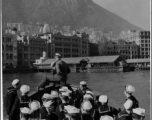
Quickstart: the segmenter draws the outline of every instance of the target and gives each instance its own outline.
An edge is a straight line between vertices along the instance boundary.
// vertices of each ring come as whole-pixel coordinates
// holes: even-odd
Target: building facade
[[[39,37],[23,36],[23,38],[22,36],[20,40],[18,37],[18,44],[17,42],[18,48],[18,66],[28,66],[32,67],[34,62],[35,62],[35,60],[40,58],[42,56],[42,52],[47,50],[47,41],[46,39],[42,39]]]
[[[16,67],[18,61],[17,58],[18,51],[17,50],[17,41],[16,36],[15,34],[3,33],[2,36],[2,58],[3,68],[11,66],[9,67]]]
[[[55,53],[60,53],[63,58],[72,57],[82,57],[89,56],[89,37],[86,33],[82,33],[81,36],[79,36],[75,34],[76,35],[67,36],[63,35],[59,32],[57,33],[49,34],[48,33],[46,37],[48,41],[48,42],[47,56],[50,58],[54,58]],[[42,34],[44,35],[40,37],[44,37],[45,34]]]
[[[123,40],[119,40],[118,43],[112,42],[113,41],[108,41],[105,45],[104,55],[120,55],[124,60],[129,59],[136,59],[140,58],[139,50],[139,46],[134,42],[127,42]]]
[[[140,58],[150,58],[150,31],[141,31],[140,34],[140,45],[139,43],[140,49]]]

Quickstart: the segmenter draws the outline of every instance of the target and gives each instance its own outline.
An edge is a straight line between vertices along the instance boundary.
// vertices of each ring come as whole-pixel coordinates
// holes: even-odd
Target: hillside
[[[60,25],[58,26],[68,25],[72,27],[70,28],[76,29],[84,27],[94,28],[98,30],[107,31],[112,31],[119,32],[122,30],[127,30],[132,29],[136,30],[140,30],[142,29],[132,24],[120,17],[110,12],[96,4],[91,0],[12,0],[2,0],[3,4],[2,9],[3,9],[2,13],[2,17],[3,23],[8,22],[23,22],[28,23],[32,22],[34,23],[39,22],[41,23],[46,22],[50,24],[51,25]]]

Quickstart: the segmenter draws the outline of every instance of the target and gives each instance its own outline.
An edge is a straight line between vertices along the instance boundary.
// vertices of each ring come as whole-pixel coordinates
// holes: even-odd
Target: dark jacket
[[[118,117],[116,117],[116,120],[132,120],[132,118],[130,114],[129,114],[124,110],[122,111],[118,114]]]
[[[132,108],[138,108],[139,107],[139,103],[137,99],[132,95],[129,97],[127,98],[133,101],[133,105]]]
[[[13,87],[9,87],[7,90],[6,99],[5,103],[6,101],[5,105],[6,103],[6,110],[8,115],[11,116],[15,115],[19,113],[19,101],[16,89]]]
[[[68,103],[64,103],[60,104],[58,107],[57,105],[56,112],[59,118],[59,120],[63,120],[65,118],[64,107],[65,106],[70,104]]]
[[[40,110],[40,113],[41,119],[52,120],[58,120],[58,117],[56,113],[50,111],[50,113],[48,113],[48,112],[44,106],[42,106]]]
[[[68,75],[70,73],[70,69],[67,64],[63,61],[62,60],[58,60],[57,62],[56,60],[55,68],[57,75],[64,77],[67,77],[67,73]]]
[[[92,116],[89,114],[82,114],[82,120],[94,120]]]
[[[80,106],[83,101],[83,97],[86,92],[85,92],[83,92],[80,88],[78,89],[77,89],[73,96],[74,96],[74,103],[75,107],[80,108]],[[91,91],[89,88],[86,88],[86,91],[88,90]]]
[[[20,108],[25,107],[29,107],[29,103],[31,102],[31,98],[29,96],[25,95],[24,95],[20,97]]]
[[[106,103],[106,105],[100,105],[99,109],[98,107],[98,111],[100,115],[101,116],[108,115],[112,117],[117,116],[119,111],[116,109],[110,106],[109,107]]]
[[[39,109],[35,111],[33,111],[30,115],[30,119],[40,119],[40,109]]]

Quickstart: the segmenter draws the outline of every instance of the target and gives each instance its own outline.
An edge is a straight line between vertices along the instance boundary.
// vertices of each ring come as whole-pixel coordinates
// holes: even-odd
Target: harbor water
[[[145,120],[150,120],[150,71],[137,71],[133,72],[129,72],[123,73],[124,72],[118,73],[70,73],[68,76],[68,83],[76,85],[78,85],[80,81],[84,80],[87,81],[88,86],[93,89],[100,93],[101,94],[107,94],[111,102],[111,106],[112,105],[116,107],[120,107],[123,108],[123,104],[125,100],[124,89],[126,84],[130,84],[134,86],[135,86],[136,90],[134,94],[134,96],[138,99],[140,107],[145,108],[146,110],[146,116]],[[5,95],[6,91],[6,89],[10,86],[13,79],[17,78],[21,80],[22,82],[22,84],[26,84],[30,86],[31,87],[31,91],[34,91],[41,81],[41,80],[45,79],[46,76],[50,79],[54,80],[53,76],[49,73],[43,73],[45,72],[41,73],[15,74],[4,74],[3,77],[3,96]],[[6,117],[6,113],[4,108],[3,110],[4,113],[4,117]]]

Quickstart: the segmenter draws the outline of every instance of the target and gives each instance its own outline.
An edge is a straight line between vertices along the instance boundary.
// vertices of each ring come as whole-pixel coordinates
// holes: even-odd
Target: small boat
[[[44,94],[45,93],[49,93],[50,95],[52,89],[53,90],[59,90],[60,86],[60,84],[59,86],[60,81],[55,81],[51,80],[46,77],[45,80],[43,80],[37,88],[37,90],[30,93],[29,96],[30,96],[32,100],[36,100],[40,102],[42,105],[42,97]],[[67,86],[69,90],[74,91],[75,91],[80,87],[77,85],[68,84],[65,86]],[[113,101],[110,97],[109,104],[110,105],[119,109],[120,108],[121,108],[123,107],[118,105],[114,102]],[[101,94],[101,93],[95,90],[91,90],[93,89],[90,90],[94,93],[94,96],[97,100],[98,98]]]

